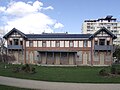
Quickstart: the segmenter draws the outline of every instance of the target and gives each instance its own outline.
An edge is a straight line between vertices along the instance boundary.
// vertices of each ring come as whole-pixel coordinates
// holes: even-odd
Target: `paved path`
[[[120,84],[87,84],[81,83],[83,84],[79,83],[67,83],[55,82],[51,82],[39,81],[31,80],[19,79],[7,77],[0,76],[0,84],[3,85],[13,86],[25,88],[39,89],[46,90],[120,90]]]

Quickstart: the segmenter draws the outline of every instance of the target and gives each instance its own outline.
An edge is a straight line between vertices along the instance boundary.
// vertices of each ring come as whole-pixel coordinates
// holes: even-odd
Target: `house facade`
[[[113,44],[113,40],[117,38],[117,37],[104,27],[102,28],[93,34],[77,34],[59,33],[51,33],[33,34],[25,34],[15,28],[14,28],[3,37],[4,38],[7,40],[7,51],[9,55],[14,55],[16,59],[17,60],[13,63],[27,63],[32,64],[51,65],[111,65],[113,61],[112,60],[113,50],[114,52]]]

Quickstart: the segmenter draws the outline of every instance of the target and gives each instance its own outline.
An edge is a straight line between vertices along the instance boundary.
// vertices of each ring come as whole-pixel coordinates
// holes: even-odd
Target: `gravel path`
[[[78,83],[70,83],[54,82],[39,81],[31,80],[21,79],[6,77],[0,76],[0,84],[3,85],[13,86],[25,88],[37,89],[48,90],[120,90],[120,84],[94,84]]]

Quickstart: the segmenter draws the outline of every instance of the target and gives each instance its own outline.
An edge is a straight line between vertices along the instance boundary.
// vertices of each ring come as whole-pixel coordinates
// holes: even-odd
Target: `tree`
[[[120,63],[120,46],[118,45],[113,46],[115,47],[115,50],[113,54],[113,57],[116,57],[117,60],[116,63]]]
[[[0,58],[2,62],[5,62],[5,57],[4,57],[7,53],[7,48],[5,46],[5,39],[1,38],[3,37],[4,34],[5,36],[5,30],[4,29],[0,29]]]
[[[1,58],[2,62],[5,62],[5,57],[3,56],[7,54],[7,50],[5,46],[5,41],[2,37],[1,39],[0,44],[0,50]]]

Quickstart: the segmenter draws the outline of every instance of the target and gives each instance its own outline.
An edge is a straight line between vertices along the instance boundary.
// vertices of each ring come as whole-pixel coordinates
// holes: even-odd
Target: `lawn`
[[[0,90],[34,90],[32,89],[21,88],[9,86],[4,85],[0,85]]]
[[[65,82],[82,83],[120,83],[120,76],[115,76],[105,77],[101,76],[98,74],[100,70],[104,68],[109,71],[110,71],[110,67],[89,67],[85,66],[77,67],[48,67],[38,66],[34,66],[36,69],[37,73],[33,74],[25,73],[24,72],[18,73],[14,73],[12,72],[12,68],[15,67],[19,66],[20,68],[20,65],[7,65],[7,67],[5,70],[4,65],[5,64],[0,64],[0,75],[2,76],[15,77],[20,78],[31,79],[45,81],[61,82]]]

